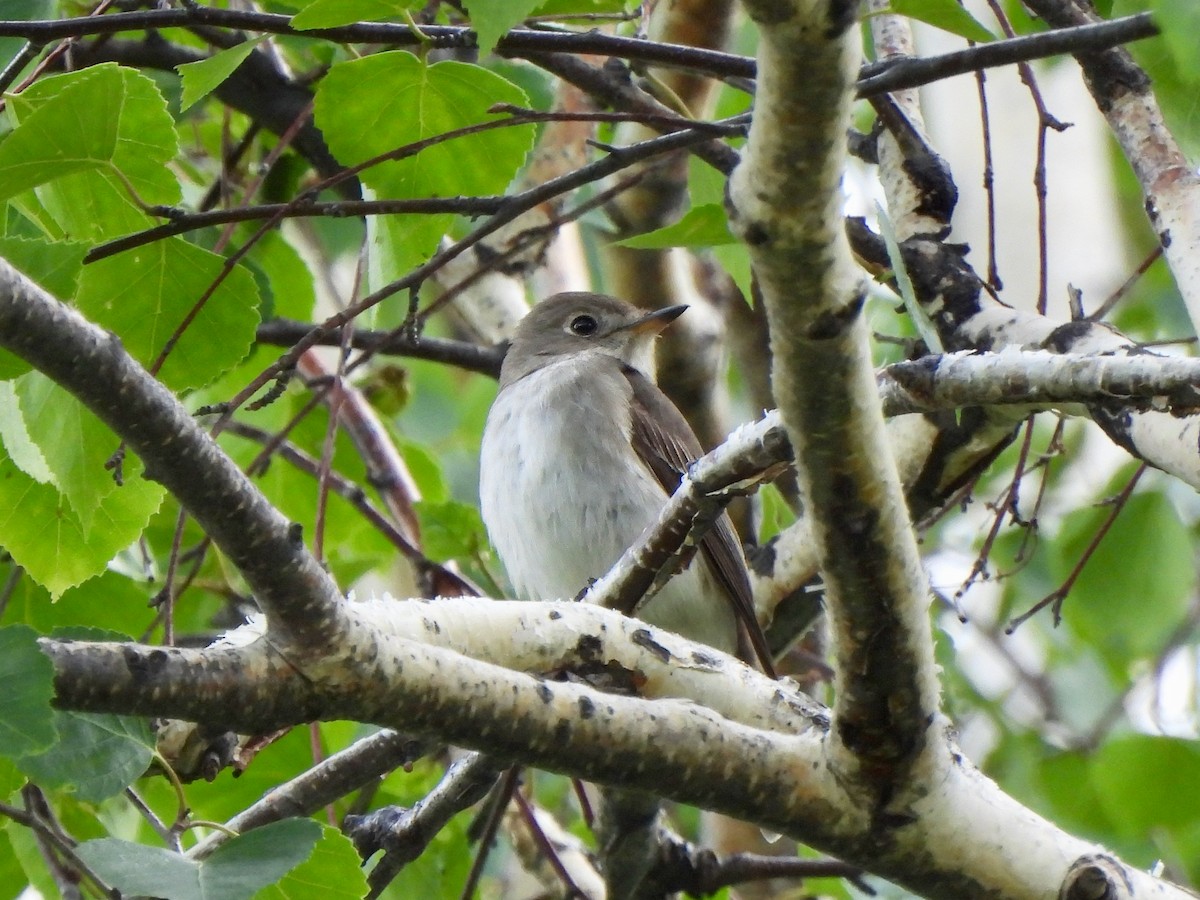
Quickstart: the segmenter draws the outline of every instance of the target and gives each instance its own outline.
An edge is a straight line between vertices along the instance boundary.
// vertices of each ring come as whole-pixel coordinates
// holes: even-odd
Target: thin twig
[[[1053,623],[1056,627],[1060,624],[1062,604],[1085,567],[1125,506],[1136,485],[1148,467],[1147,463],[1142,463],[1119,494],[1111,502],[1112,508],[1108,516],[1095,533],[1073,568],[1061,585],[1024,613],[1013,619],[1005,629],[1005,634],[1011,634],[1022,624],[1038,612],[1050,605],[1053,610]]]

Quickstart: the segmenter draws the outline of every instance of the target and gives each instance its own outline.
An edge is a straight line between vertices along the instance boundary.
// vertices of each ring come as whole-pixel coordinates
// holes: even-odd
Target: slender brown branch
[[[973,71],[1049,57],[1061,54],[1104,49],[1137,40],[1156,36],[1161,32],[1148,12],[1099,23],[1054,29],[1040,33],[976,45],[963,50],[936,56],[865,65],[856,86],[859,98],[923,85]]]
[[[422,25],[420,37],[407,25],[362,22],[333,28],[296,31],[289,16],[190,5],[180,9],[157,9],[86,18],[0,22],[0,37],[18,37],[42,43],[61,38],[204,25],[273,34],[296,35],[345,42],[415,46],[423,40],[438,48],[474,48],[475,33],[467,27]],[[856,86],[860,98],[918,86],[967,72],[1062,54],[1104,49],[1161,33],[1148,12],[1104,22],[1060,29],[979,45],[939,56],[866,65]],[[510,57],[552,52],[615,57],[696,71],[727,78],[755,78],[757,65],[750,58],[722,52],[601,33],[597,31],[573,32],[513,29],[500,39],[496,52]]]
[[[394,294],[417,287],[446,264],[528,210],[571,190],[607,177],[638,161],[708,140],[707,133],[683,130],[612,152],[608,156],[559,177],[535,186],[508,198],[501,211],[403,277],[388,284],[315,327],[288,352],[254,379],[227,404],[226,415],[239,407],[277,376],[293,369],[301,354],[327,335]]]

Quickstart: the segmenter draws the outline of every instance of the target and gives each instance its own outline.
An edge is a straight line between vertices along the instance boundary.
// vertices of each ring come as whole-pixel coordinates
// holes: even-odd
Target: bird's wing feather
[[[668,494],[675,493],[689,465],[704,453],[691,428],[673,403],[639,370],[625,365],[623,370],[631,388],[633,409],[631,439],[636,453],[655,476]],[[770,651],[755,613],[750,583],[739,543],[728,514],[723,512],[699,542],[701,551],[730,598],[736,615],[750,640],[753,650],[765,672],[774,677]]]

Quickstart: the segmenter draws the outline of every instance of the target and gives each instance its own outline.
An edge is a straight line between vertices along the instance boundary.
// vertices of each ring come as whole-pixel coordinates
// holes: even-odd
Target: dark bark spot
[[[718,659],[703,652],[692,652],[692,659],[695,664],[706,667],[715,667],[718,663]]]
[[[1111,407],[1099,404],[1089,408],[1094,420],[1111,440],[1138,458],[1142,457],[1130,435],[1132,423],[1132,414],[1129,409],[1121,406]]]
[[[155,650],[145,653],[131,647],[124,650],[124,661],[130,673],[136,681],[142,682],[152,679],[165,667],[167,660],[167,653],[162,650]]]
[[[303,524],[294,522],[289,525],[287,535],[288,541],[294,546],[298,547],[303,546]]]
[[[549,704],[553,698],[553,693],[550,687],[544,682],[538,684],[537,692],[538,696],[544,704]]]
[[[639,629],[634,632],[632,639],[635,644],[647,650],[657,657],[661,661],[666,663],[672,656],[666,648],[654,641],[649,630],[645,629]]]
[[[587,697],[581,697],[578,702],[581,717],[586,720],[592,718],[595,713],[595,707],[593,702]]]
[[[831,339],[843,334],[858,317],[861,313],[866,297],[865,292],[860,290],[850,303],[840,309],[820,316],[807,330],[806,338],[814,340],[822,340]]]
[[[1081,321],[1079,322],[1068,322],[1054,329],[1043,343],[1043,347],[1057,353],[1068,353],[1077,341],[1087,337],[1095,327],[1093,323]]]
[[[917,213],[933,218],[945,226],[932,237],[941,239],[949,233],[950,221],[958,199],[958,192],[949,169],[944,160],[936,154],[929,152],[905,160],[903,168],[920,192],[920,198],[916,208]]]
[[[756,222],[748,224],[743,231],[743,238],[746,243],[751,246],[761,246],[767,244],[770,239],[770,235],[766,227]]]
[[[555,728],[555,735],[554,739],[557,744],[566,744],[570,740],[572,731],[570,722],[564,719],[560,719]]]
[[[857,22],[858,0],[831,0],[829,7],[828,25],[824,35],[831,39],[839,37],[849,28],[854,26]]]
[[[767,577],[771,575],[774,569],[776,560],[776,553],[775,546],[778,540],[778,535],[770,539],[767,543],[758,547],[751,548],[746,552],[747,561],[752,572],[761,577]]]
[[[789,20],[794,14],[794,7],[789,2],[777,2],[769,6],[765,3],[755,3],[753,17],[755,22],[762,26],[777,25]]]
[[[576,655],[585,663],[594,662],[599,659],[602,643],[595,635],[584,635],[578,641],[575,648]]]

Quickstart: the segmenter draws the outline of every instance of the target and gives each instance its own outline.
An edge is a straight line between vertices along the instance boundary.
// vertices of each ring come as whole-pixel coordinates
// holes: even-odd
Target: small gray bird
[[[679,411],[654,383],[654,340],[687,307],[675,306],[648,313],[620,300],[591,292],[560,293],[536,305],[520,324],[502,367],[499,392],[488,415],[482,442],[480,491],[483,520],[517,593],[527,599],[573,598],[593,579],[603,575],[657,517],[690,463],[703,454],[697,439]],[[769,654],[754,615],[750,586],[741,549],[727,515],[723,515],[701,540],[700,551],[638,613],[646,621],[730,653],[739,649],[739,621],[745,627],[764,670],[771,673]]]

